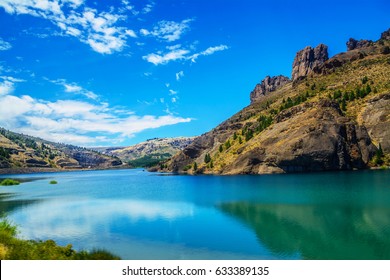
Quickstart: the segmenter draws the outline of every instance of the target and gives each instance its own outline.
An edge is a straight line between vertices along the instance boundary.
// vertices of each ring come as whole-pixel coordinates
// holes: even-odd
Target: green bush
[[[17,227],[10,222],[4,215],[0,221],[0,259],[17,260],[108,260],[119,259],[118,257],[104,250],[92,250],[91,252],[83,251],[78,252],[73,249],[71,244],[64,246],[57,245],[55,241],[51,240],[44,241],[24,240],[16,238],[17,231]]]
[[[19,185],[20,183],[19,181],[12,179],[7,178],[7,179],[2,180],[0,183],[1,186],[6,186]]]
[[[54,180],[52,180],[48,183],[51,184],[57,184],[58,182]]]

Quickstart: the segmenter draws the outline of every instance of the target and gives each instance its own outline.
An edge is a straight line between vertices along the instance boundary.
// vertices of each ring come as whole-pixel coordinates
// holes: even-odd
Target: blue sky
[[[296,52],[306,46],[323,43],[329,46],[330,56],[346,50],[345,42],[350,38],[377,40],[382,32],[390,27],[390,2],[386,0],[356,1],[311,1],[197,0],[116,0],[104,1],[72,0],[0,0],[0,127],[54,141],[86,146],[117,146],[130,145],[155,137],[195,136],[206,132],[249,104],[249,92],[267,75],[290,75],[292,62]]]

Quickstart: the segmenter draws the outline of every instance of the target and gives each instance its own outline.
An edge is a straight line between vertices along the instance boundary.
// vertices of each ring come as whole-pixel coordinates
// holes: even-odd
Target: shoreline
[[[34,167],[12,168],[4,168],[0,169],[0,175],[10,175],[25,174],[46,173],[67,172],[83,171],[104,170],[108,170],[129,169],[134,169],[128,166],[114,166],[116,167],[102,168],[89,168],[67,169],[50,168]]]

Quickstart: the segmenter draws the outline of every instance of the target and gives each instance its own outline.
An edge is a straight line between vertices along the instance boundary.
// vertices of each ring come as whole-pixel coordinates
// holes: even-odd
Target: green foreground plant
[[[51,240],[42,241],[28,240],[23,240],[16,237],[17,233],[18,233],[17,226],[10,222],[6,216],[2,215],[0,222],[0,259],[3,260],[75,260],[118,260],[118,257],[104,250],[95,249],[89,252],[87,251],[77,251],[73,249],[71,244],[64,246],[57,245],[55,241]]]

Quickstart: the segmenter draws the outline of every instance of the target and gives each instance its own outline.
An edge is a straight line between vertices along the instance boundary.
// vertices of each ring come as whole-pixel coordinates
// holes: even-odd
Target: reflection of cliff
[[[304,259],[390,259],[390,208],[365,208],[331,205],[267,205],[243,202],[225,203],[219,206],[222,211],[243,221],[253,229],[261,242],[277,255],[286,255],[299,254]]]

